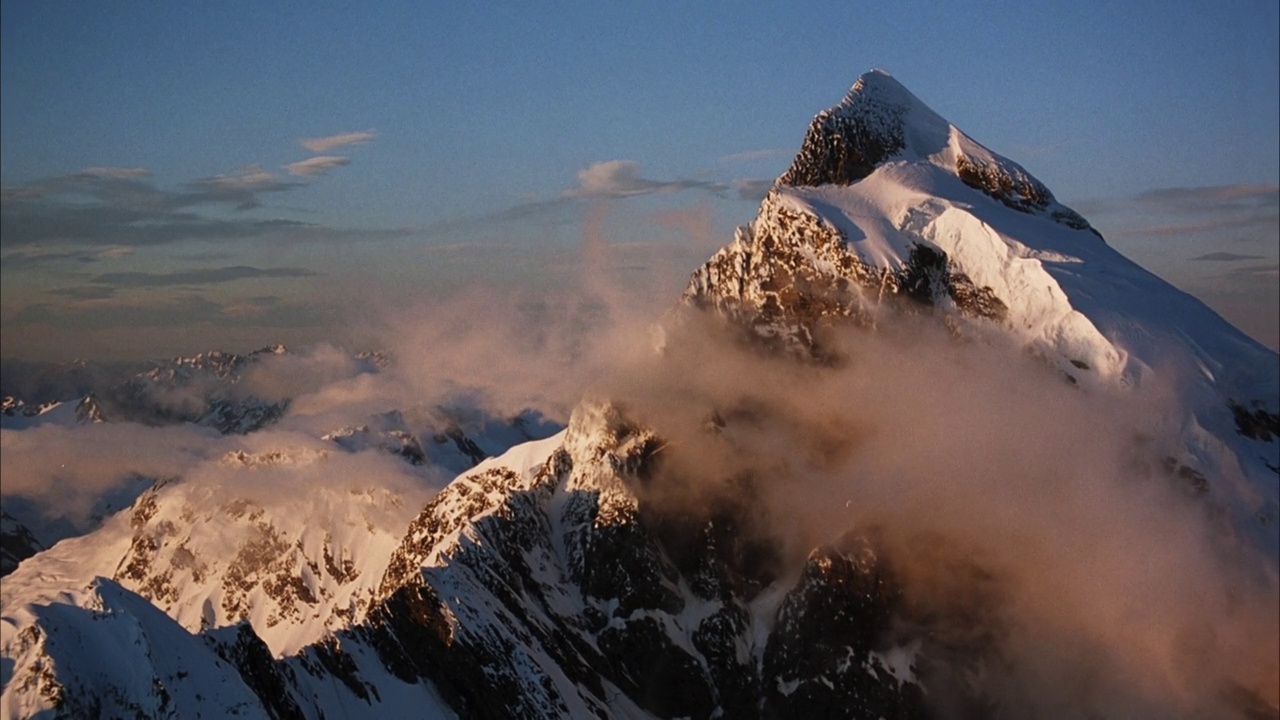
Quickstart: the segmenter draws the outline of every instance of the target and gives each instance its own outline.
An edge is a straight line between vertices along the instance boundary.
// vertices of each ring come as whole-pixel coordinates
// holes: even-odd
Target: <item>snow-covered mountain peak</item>
[[[1021,166],[989,150],[940,117],[885,72],[874,71],[861,77],[841,102],[815,116],[794,163],[762,201],[755,221],[738,229],[735,239],[694,273],[684,297],[687,304],[713,311],[744,330],[750,340],[825,362],[839,359],[839,328],[895,326],[901,314],[934,314],[954,334],[1010,345],[1044,361],[1074,385],[1120,392],[1168,389],[1185,415],[1177,419],[1193,469],[1207,476],[1234,477],[1238,464],[1206,446],[1222,442],[1237,448],[1238,462],[1262,490],[1261,526],[1275,547],[1277,443],[1266,444],[1250,434],[1251,418],[1276,416],[1280,357],[1239,332],[1203,304],[1141,268],[1107,245],[1085,219],[1057,201],[1048,189]]]
[[[947,144],[949,124],[925,105],[889,74],[881,70],[874,70],[861,76],[838,104],[817,114],[811,123],[800,152],[790,167],[777,181],[780,186],[848,185],[862,179],[884,161],[909,151],[915,155],[931,155]]]
[[[799,188],[854,184],[871,175],[877,168],[890,164],[932,166],[1016,210],[1044,216],[1075,229],[1093,230],[1081,216],[1056,202],[1048,188],[1018,164],[987,149],[943,118],[884,70],[873,70],[859,77],[845,97],[834,106],[817,114],[811,123],[800,151],[789,168],[777,181],[777,186]],[[925,192],[932,190],[925,177],[916,181],[926,180]]]

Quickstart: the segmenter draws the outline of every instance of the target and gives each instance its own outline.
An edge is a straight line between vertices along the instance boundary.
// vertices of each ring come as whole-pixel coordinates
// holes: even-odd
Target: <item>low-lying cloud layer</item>
[[[294,399],[280,426],[242,441],[264,449],[274,443],[311,446],[319,434],[391,410],[426,412],[453,402],[503,417],[531,407],[564,422],[584,393],[611,399],[667,441],[658,459],[660,502],[697,506],[743,477],[751,479],[757,521],[795,569],[810,549],[852,530],[872,535],[902,589],[902,636],[925,636],[924,657],[934,662],[932,697],[948,713],[955,686],[985,693],[1011,717],[1224,716],[1250,701],[1280,704],[1276,562],[1239,540],[1224,522],[1223,503],[1249,500],[1241,477],[1209,477],[1210,493],[1202,497],[1167,468],[1184,450],[1170,439],[1183,410],[1159,387],[1077,390],[1047,366],[994,338],[954,338],[928,316],[903,315],[874,332],[853,330],[837,337],[845,362],[819,367],[747,348],[731,333],[692,314],[657,325],[670,296],[644,295],[607,274],[600,238],[588,232],[580,281],[547,294],[526,296],[482,290],[383,314],[370,334],[394,361],[383,373],[360,372],[348,353],[330,347],[270,359],[244,378],[242,390],[269,399]],[[165,429],[109,426],[3,432],[5,493],[54,501],[64,497],[72,511],[133,474],[182,475],[221,455],[232,442],[190,427]],[[628,171],[602,172],[597,189],[625,190]],[[937,668],[947,663],[959,668],[954,677]],[[670,220],[696,226],[696,217]],[[399,468],[386,481],[403,482]]]
[[[970,685],[999,703],[1006,717],[1224,716],[1250,695],[1277,704],[1278,589],[1275,562],[1236,538],[1222,523],[1221,506],[1247,492],[1238,477],[1214,477],[1209,496],[1200,496],[1168,469],[1166,458],[1182,457],[1169,421],[1181,412],[1159,388],[1082,391],[1070,386],[1044,365],[997,343],[957,341],[937,326],[904,320],[874,333],[853,331],[842,339],[847,361],[839,367],[811,367],[745,350],[697,324],[668,338],[663,356],[608,376],[601,390],[668,441],[659,458],[668,483],[664,503],[686,498],[697,506],[749,477],[759,496],[760,523],[799,560],[814,546],[834,541],[851,529],[873,536],[903,589],[904,620],[926,635],[925,656],[967,668],[952,679],[934,672],[935,698],[948,710],[946,684]],[[711,416],[722,426],[709,433]]]

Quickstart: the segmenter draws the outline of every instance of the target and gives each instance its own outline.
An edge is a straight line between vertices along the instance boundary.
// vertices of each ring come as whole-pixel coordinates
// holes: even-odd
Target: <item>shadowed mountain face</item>
[[[286,498],[243,500],[185,478],[155,486],[96,532],[31,557],[5,581],[1,715],[188,717],[192,711],[257,717],[674,718],[807,718],[1275,716],[1274,613],[1253,614],[1275,596],[1280,360],[1191,299],[1123,258],[1024,169],[966,137],[885,73],[873,70],[811,124],[799,154],[734,240],[695,271],[682,300],[662,325],[658,349],[574,410],[568,429],[491,457],[466,433],[443,430],[431,440],[471,466],[421,508],[378,488],[318,488]],[[396,412],[326,434],[324,450],[239,453],[220,462],[240,473],[331,463],[338,453],[375,449],[417,466],[442,449],[413,438]],[[1254,570],[1247,591],[1215,575],[1178,574],[1207,557]],[[1197,578],[1195,611],[1167,602],[1183,578]],[[1116,588],[1144,591],[1136,615]],[[1154,421],[1130,407],[1144,404],[1159,389]],[[1171,569],[1143,590],[1146,566]],[[969,483],[996,496],[975,504]],[[1073,460],[1074,454],[1106,459],[1110,466]],[[1013,460],[984,464],[1003,449]]]
[[[7,575],[15,569],[21,561],[34,555],[44,548],[27,527],[22,524],[6,512],[2,512],[0,516],[0,577]]]

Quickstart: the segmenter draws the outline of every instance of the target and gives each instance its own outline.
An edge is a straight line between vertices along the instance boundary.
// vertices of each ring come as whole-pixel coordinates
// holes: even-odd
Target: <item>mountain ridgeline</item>
[[[798,155],[733,240],[696,271],[650,346],[621,379],[590,390],[561,432],[489,454],[461,433],[439,435],[473,464],[422,506],[380,488],[313,488],[302,497],[242,499],[187,478],[157,484],[91,534],[34,551],[5,579],[0,644],[5,659],[0,717],[587,718],[1276,717],[1275,600],[1280,517],[1280,359],[1193,299],[1127,260],[1026,170],[967,137],[882,71],[871,71],[810,125]],[[345,453],[380,447],[392,461],[421,465],[430,456],[394,413],[324,435],[325,445],[222,457],[219,472],[247,473],[332,467]],[[250,418],[209,421],[222,432],[248,432],[290,409],[268,404]]]

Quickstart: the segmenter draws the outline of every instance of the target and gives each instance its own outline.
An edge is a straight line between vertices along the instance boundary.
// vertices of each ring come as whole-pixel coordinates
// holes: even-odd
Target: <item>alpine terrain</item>
[[[275,718],[585,718],[1280,717],[1276,564],[1280,555],[1280,359],[1195,300],[1129,261],[1023,168],[968,138],[883,71],[870,71],[809,126],[798,155],[731,242],[702,265],[646,346],[585,394],[566,427],[553,434],[524,432],[527,422],[441,425],[429,443],[398,412],[382,412],[355,426],[262,435],[300,408],[221,395],[176,419],[244,438],[186,476],[147,479],[130,503],[87,534],[44,544],[6,514],[3,595],[0,622],[0,717]],[[434,496],[365,479],[366,456],[393,476],[425,464],[460,473]],[[135,412],[160,370],[122,389],[117,413]],[[173,373],[235,371],[244,363],[225,356],[169,367]],[[91,419],[83,403],[56,412]]]

